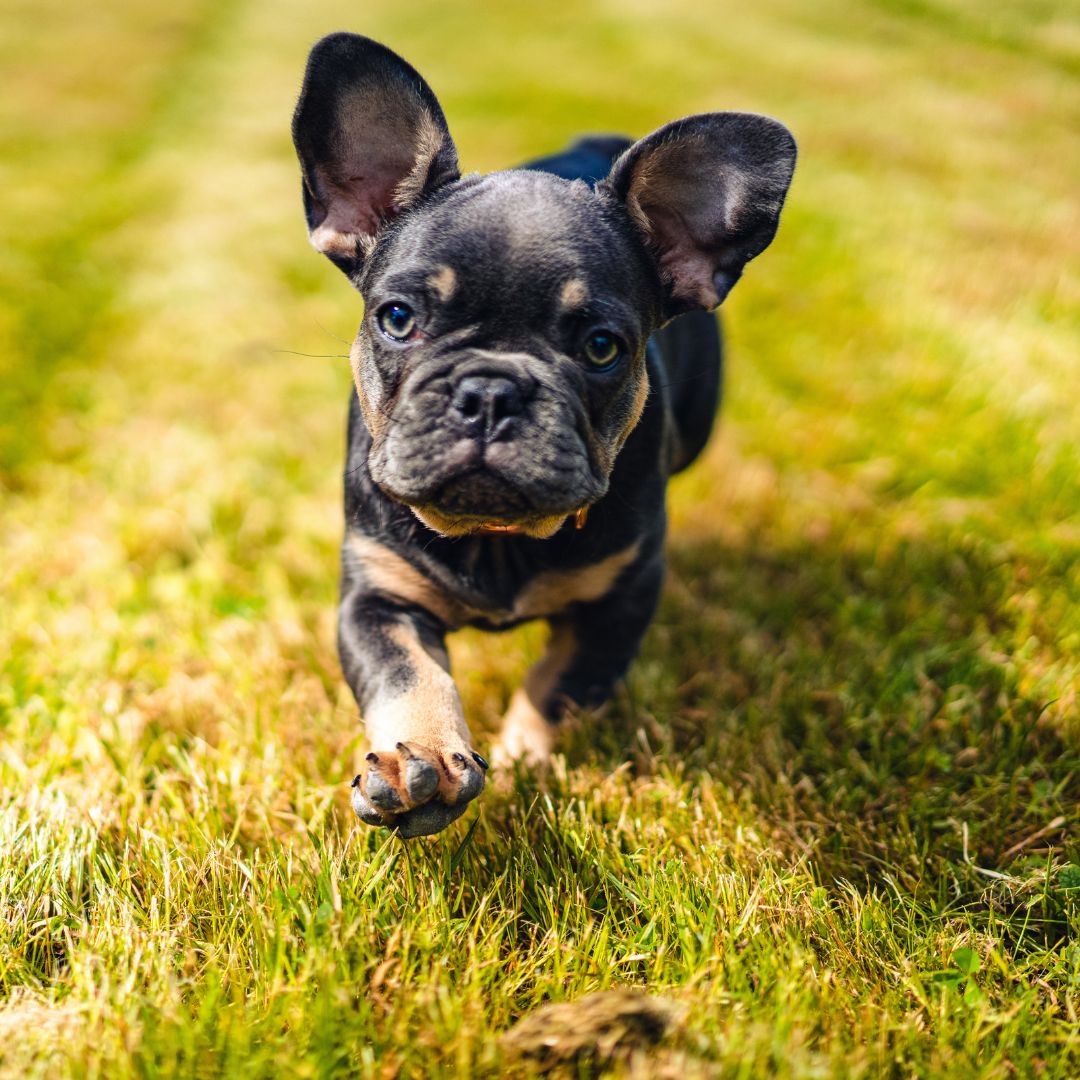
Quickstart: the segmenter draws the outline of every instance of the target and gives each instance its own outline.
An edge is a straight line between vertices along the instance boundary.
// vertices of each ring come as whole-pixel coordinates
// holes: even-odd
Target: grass
[[[203,3],[66,5],[16,0],[4,10],[0,169],[7,189],[0,255],[0,1076],[476,1076],[524,1073],[498,1039],[521,1015],[604,988],[641,987],[685,1011],[671,1039],[610,1066],[579,1060],[571,1075],[1073,1077],[1080,1073],[1080,466],[1078,458],[1080,10],[1075,4],[913,0],[732,5],[568,5]],[[305,245],[287,123],[308,43],[341,26],[386,39],[425,72],[442,99],[467,167],[492,168],[555,147],[582,128],[646,131],[675,116],[711,108],[751,108],[784,118],[803,152],[779,239],[725,306],[731,370],[722,427],[703,460],[671,489],[670,576],[661,612],[618,702],[577,724],[547,781],[524,775],[486,792],[480,808],[435,840],[408,843],[353,824],[345,794],[364,747],[333,646],[339,468],[356,297]],[[542,638],[532,627],[500,639],[461,634],[452,652],[473,730],[488,733]]]

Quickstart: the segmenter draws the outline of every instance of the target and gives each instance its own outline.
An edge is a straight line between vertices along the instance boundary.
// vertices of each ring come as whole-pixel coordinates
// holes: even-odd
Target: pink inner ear
[[[311,243],[324,254],[354,255],[357,244],[374,237],[383,223],[397,214],[399,209],[394,200],[394,190],[415,165],[415,157],[398,154],[395,158],[378,160],[377,151],[366,161],[355,159],[341,162],[342,168],[350,174],[339,179],[328,175],[329,169],[317,169],[317,179],[320,189],[320,201],[326,208],[325,219],[311,232]]]
[[[713,260],[686,245],[681,245],[668,250],[661,256],[660,263],[663,270],[672,279],[672,295],[675,299],[688,301],[708,309],[718,306],[720,298],[713,281],[714,271]]]
[[[691,228],[681,214],[671,207],[647,206],[641,207],[649,221],[651,238],[659,253],[659,262],[662,272],[669,281],[673,298],[708,308],[716,307],[721,301],[714,284],[715,260],[713,255],[696,244],[691,234]]]
[[[327,254],[354,255],[357,246],[373,239],[383,223],[401,211],[402,187],[419,168],[425,177],[428,165],[443,143],[443,133],[419,102],[403,102],[394,96],[369,92],[343,96],[337,107],[336,153],[333,160],[316,167],[314,179],[318,201],[325,209],[325,217],[311,233],[311,241],[317,249]]]
[[[371,166],[364,175],[359,172],[360,162],[351,163],[356,169],[356,174],[340,181],[327,177],[324,169],[317,170],[321,195],[320,202],[327,208],[323,221],[311,232],[311,244],[322,253],[350,256],[355,254],[357,244],[374,237],[383,222],[395,215],[398,209],[393,201],[392,193],[402,174]],[[412,165],[411,159],[405,169],[405,174]]]

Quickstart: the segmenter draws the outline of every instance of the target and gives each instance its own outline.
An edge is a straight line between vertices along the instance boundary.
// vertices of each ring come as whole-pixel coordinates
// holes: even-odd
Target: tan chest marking
[[[468,607],[454,600],[438,585],[406,560],[376,540],[358,533],[350,533],[347,542],[348,548],[356,557],[361,567],[364,580],[374,589],[420,607],[434,614],[447,626],[456,627],[469,621]]]
[[[510,609],[494,610],[477,608],[457,600],[406,560],[372,538],[353,533],[348,540],[348,546],[361,564],[364,577],[373,588],[421,607],[435,615],[450,629],[478,620],[499,624],[557,614],[573,604],[593,602],[607,594],[619,576],[638,556],[640,541],[596,563],[570,571],[548,571],[537,576],[521,590]]]
[[[608,593],[619,576],[636,559],[641,543],[636,542],[596,563],[570,571],[550,571],[542,573],[527,584],[515,600],[512,618],[529,618],[559,613],[572,604],[596,601]]]

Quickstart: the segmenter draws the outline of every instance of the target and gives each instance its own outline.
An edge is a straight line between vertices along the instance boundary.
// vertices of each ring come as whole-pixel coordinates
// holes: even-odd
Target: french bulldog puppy
[[[795,141],[782,123],[751,113],[709,113],[676,120],[637,142],[617,137],[587,137],[560,155],[500,173],[462,175],[442,109],[423,77],[389,49],[365,37],[335,32],[312,48],[292,127],[311,243],[345,273],[364,300],[363,320],[350,354],[355,386],[349,414],[339,638],[342,668],[363,715],[369,747],[365,772],[353,781],[352,805],[363,822],[394,826],[405,837],[437,832],[456,819],[483,790],[488,765],[475,747],[450,670],[443,635],[466,625],[501,630],[535,618],[550,622],[549,648],[510,701],[496,753],[498,759],[541,762],[551,753],[565,709],[602,704],[628,667],[654,612],[662,582],[666,479],[695,459],[710,433],[721,385],[721,341],[713,310],[773,238],[796,159]]]

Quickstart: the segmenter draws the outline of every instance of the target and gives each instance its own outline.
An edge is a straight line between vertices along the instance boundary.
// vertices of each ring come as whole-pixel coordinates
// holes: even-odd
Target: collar
[[[475,531],[475,535],[527,535],[522,526],[510,524],[508,525],[493,522],[489,523],[481,523]],[[575,529],[580,530],[585,526],[589,507],[580,507],[572,516],[575,524]]]

